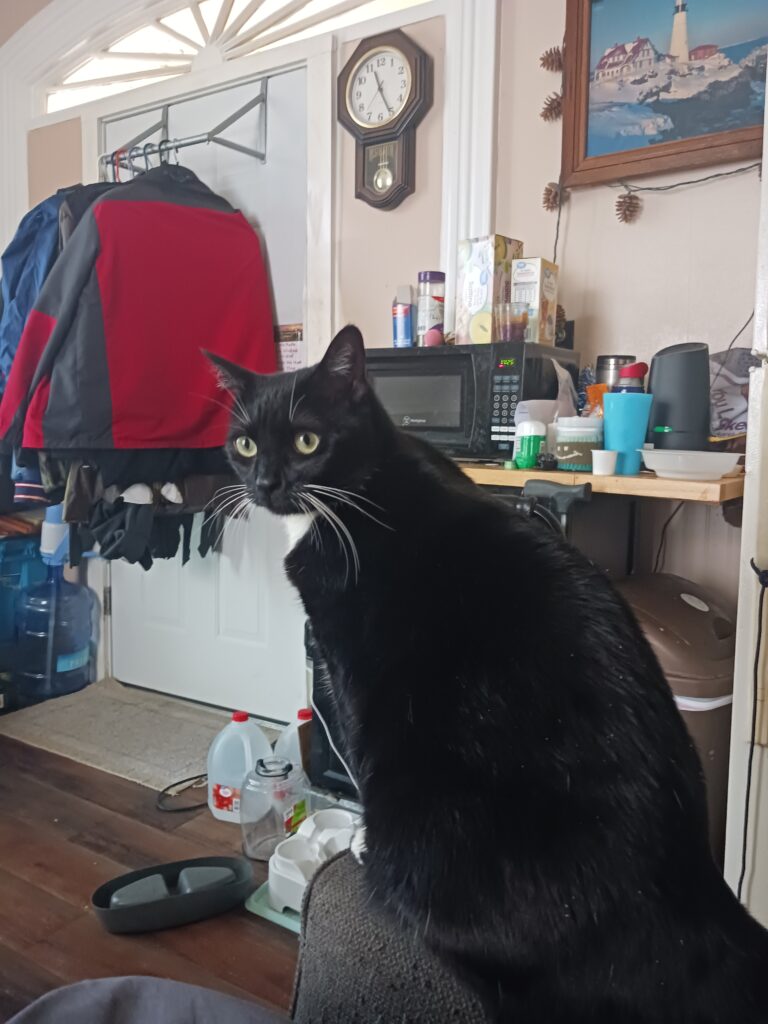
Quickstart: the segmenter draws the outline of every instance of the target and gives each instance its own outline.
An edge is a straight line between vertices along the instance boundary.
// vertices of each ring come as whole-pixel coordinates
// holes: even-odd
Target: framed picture
[[[598,0],[567,0],[563,143],[563,183],[570,187],[761,157],[768,42],[768,2],[764,0]]]

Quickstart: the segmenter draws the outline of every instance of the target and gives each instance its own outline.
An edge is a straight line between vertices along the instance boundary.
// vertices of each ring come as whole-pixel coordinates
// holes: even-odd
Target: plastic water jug
[[[257,760],[272,757],[272,749],[268,738],[255,722],[251,721],[246,712],[234,712],[229,724],[216,736],[209,749],[208,756],[208,801],[211,812],[217,819],[240,823],[240,809],[241,789],[245,778],[255,767]]]
[[[94,638],[95,601],[92,593],[87,587],[66,581],[63,574],[67,553],[68,526],[62,523],[60,505],[47,510],[41,540],[41,555],[47,566],[47,579],[21,590],[16,603],[15,618],[16,668],[11,676],[18,703],[24,705],[75,692],[87,686],[94,678],[95,647]]]
[[[302,749],[301,728],[305,723],[313,721],[313,713],[311,708],[303,708],[298,711],[297,719],[288,725],[279,736],[275,744],[274,752],[276,757],[284,758],[297,768],[303,768],[304,760]]]

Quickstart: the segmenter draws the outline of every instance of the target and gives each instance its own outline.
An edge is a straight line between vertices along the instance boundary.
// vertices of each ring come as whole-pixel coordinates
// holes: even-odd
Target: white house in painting
[[[617,44],[607,49],[597,64],[593,73],[593,81],[598,82],[612,79],[633,78],[648,73],[662,56],[649,39],[639,37],[632,42]]]

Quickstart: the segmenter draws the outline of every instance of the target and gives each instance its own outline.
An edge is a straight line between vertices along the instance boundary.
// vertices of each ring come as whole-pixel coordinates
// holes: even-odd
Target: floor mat
[[[108,679],[92,685],[80,692],[0,717],[0,734],[10,737],[155,789],[161,789],[173,782],[205,771],[208,746],[231,716],[226,712],[206,708],[178,699],[124,686],[114,680]]]

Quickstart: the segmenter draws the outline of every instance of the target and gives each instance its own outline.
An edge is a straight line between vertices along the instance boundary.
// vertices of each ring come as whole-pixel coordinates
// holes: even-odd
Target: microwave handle
[[[477,422],[478,410],[479,405],[477,391],[477,376],[476,363],[475,359],[470,359],[470,364],[472,368],[472,383],[474,392],[472,405],[473,417],[470,435],[470,443],[474,440]]]

